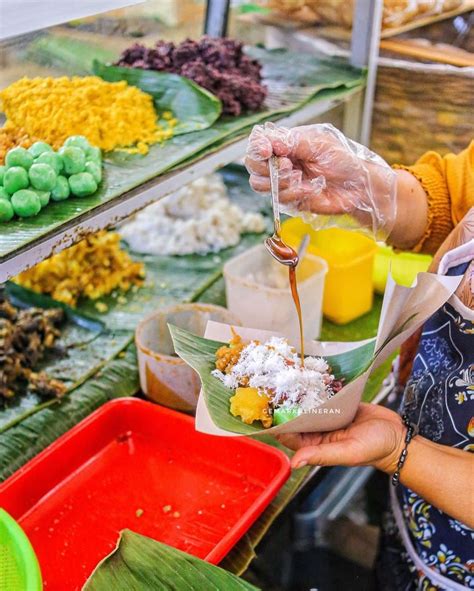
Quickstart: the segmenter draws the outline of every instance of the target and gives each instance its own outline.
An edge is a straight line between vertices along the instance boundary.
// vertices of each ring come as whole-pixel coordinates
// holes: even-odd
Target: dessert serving
[[[234,331],[231,341],[216,351],[216,369],[211,373],[227,387],[235,391],[234,395],[229,399],[230,405],[229,410],[232,415],[238,417],[246,424],[251,424],[255,421],[260,421],[263,427],[267,428],[283,423],[305,412],[310,413],[342,388],[342,381],[335,378],[329,365],[322,357],[308,356],[304,358],[304,366],[298,353],[284,338],[275,336],[262,343],[254,340],[245,343],[239,335]]]

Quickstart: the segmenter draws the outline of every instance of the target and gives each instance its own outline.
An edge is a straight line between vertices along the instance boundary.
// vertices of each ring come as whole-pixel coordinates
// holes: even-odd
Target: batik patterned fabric
[[[412,373],[405,389],[401,412],[408,415],[410,421],[418,425],[420,434],[431,441],[470,452],[474,451],[474,321],[464,317],[451,303],[447,303],[424,324],[418,351],[413,364]],[[397,496],[413,546],[425,564],[447,578],[469,589],[474,589],[474,530],[432,506],[417,494],[401,485],[397,491]],[[395,525],[389,516],[384,533],[388,546],[388,551],[398,575],[400,583],[394,588],[406,591],[437,591],[442,589],[434,584],[422,573],[418,573],[404,550]],[[463,273],[468,265],[463,263],[449,270],[448,275],[458,275]],[[460,491],[459,495],[472,494],[472,490]]]
[[[474,322],[466,319],[448,302],[425,325],[410,379],[406,388],[402,411],[409,416],[410,421],[419,425],[421,435],[437,443],[472,452],[474,448]],[[413,544],[418,554],[426,564],[448,578],[474,590],[474,530],[433,507],[415,493],[400,485],[398,497]],[[436,589],[425,577],[420,577],[417,589],[430,591]],[[473,494],[471,490],[458,492],[462,494]]]

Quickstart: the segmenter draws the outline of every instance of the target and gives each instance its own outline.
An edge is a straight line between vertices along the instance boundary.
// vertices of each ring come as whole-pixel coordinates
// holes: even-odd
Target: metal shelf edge
[[[164,197],[176,189],[237,159],[244,155],[247,141],[246,137],[226,146],[214,153],[210,154],[183,168],[161,175],[109,202],[105,203],[90,211],[64,224],[44,237],[38,239],[10,254],[5,255],[0,262],[0,283],[5,281],[50,256],[72,245],[88,234],[113,225],[149,204]],[[310,103],[278,121],[279,125],[294,126],[306,123],[354,97],[362,90],[359,88],[348,91],[342,98],[324,100]]]
[[[0,40],[7,39],[74,20],[138,4],[142,3],[146,0],[93,0],[69,1],[65,0],[47,3],[36,0],[23,0],[20,8],[17,0],[2,0],[0,8],[1,21],[0,32]]]

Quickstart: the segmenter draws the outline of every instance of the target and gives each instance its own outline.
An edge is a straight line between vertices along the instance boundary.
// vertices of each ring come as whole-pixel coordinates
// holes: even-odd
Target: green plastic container
[[[42,591],[42,580],[39,565],[33,549],[26,535],[14,519],[6,512],[0,508],[0,591]]]
[[[411,286],[418,273],[427,271],[432,259],[430,255],[417,254],[408,252],[395,253],[390,247],[383,246],[379,246],[376,252],[373,273],[374,288],[376,292],[382,294],[384,293],[389,271],[391,267],[392,276],[397,283],[407,287]]]

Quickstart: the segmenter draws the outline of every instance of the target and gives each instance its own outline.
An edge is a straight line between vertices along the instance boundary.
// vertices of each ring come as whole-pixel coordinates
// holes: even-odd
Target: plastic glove
[[[383,159],[365,147],[351,140],[330,124],[317,124],[289,129],[268,123],[263,126],[255,126],[249,138],[246,161],[246,167],[250,174],[250,184],[255,191],[266,193],[270,191],[268,159],[273,155],[279,157],[279,194],[283,212],[300,216],[317,228],[332,226],[354,227],[360,225],[372,231],[374,237],[382,239],[388,236],[394,224],[396,215],[396,174]],[[353,219],[339,217],[346,213]],[[302,212],[309,212],[314,215],[308,216]]]

